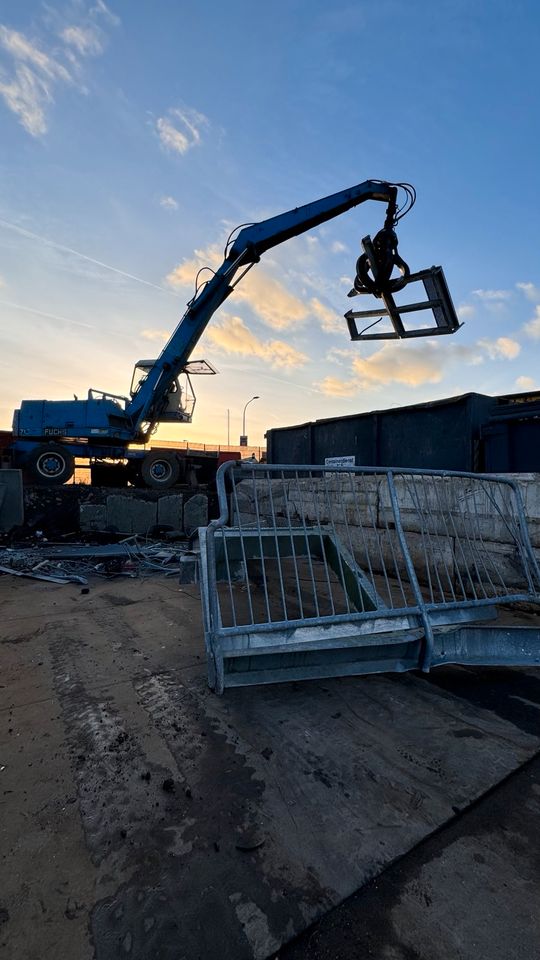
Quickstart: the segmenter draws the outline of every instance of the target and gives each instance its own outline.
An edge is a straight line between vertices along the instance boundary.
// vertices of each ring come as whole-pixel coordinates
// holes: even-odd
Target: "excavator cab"
[[[172,379],[163,407],[156,418],[156,422],[165,423],[191,422],[196,402],[196,398],[191,379],[191,375],[213,375],[218,372],[207,360],[187,362],[178,376]],[[129,396],[134,397],[146,379],[149,372],[155,365],[156,360],[140,360],[134,368]]]

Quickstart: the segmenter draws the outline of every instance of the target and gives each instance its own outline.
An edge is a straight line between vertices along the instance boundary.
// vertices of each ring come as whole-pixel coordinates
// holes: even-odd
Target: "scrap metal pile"
[[[61,546],[36,543],[29,547],[0,548],[0,573],[48,581],[61,584],[70,583],[87,584],[91,577],[109,577],[113,576],[142,577],[157,574],[182,577],[193,556],[187,542],[174,544],[151,541],[137,537],[131,537],[117,544],[97,545],[77,545]]]

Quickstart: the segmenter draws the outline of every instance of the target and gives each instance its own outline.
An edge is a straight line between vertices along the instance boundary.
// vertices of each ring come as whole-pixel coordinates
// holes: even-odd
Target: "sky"
[[[413,211],[399,223],[400,253],[414,271],[441,263],[463,326],[454,336],[408,342],[351,344],[343,314],[359,303],[348,298],[362,237],[382,227],[384,205],[370,202],[266,253],[214,316],[192,358],[208,358],[220,375],[196,379],[197,402],[193,424],[161,427],[157,439],[221,443],[238,441],[244,405],[254,396],[245,416],[249,443],[262,444],[267,428],[432,400],[471,391],[496,394],[540,389],[540,262],[537,236],[540,60],[540,9],[534,0],[369,0],[276,0],[271,4],[130,0],[3,0],[0,19],[0,428],[7,429],[21,399],[70,399],[93,388],[126,395],[135,361],[157,356],[184,311],[200,265],[219,266],[226,240],[235,225],[264,219],[369,179],[412,182],[419,196]]]

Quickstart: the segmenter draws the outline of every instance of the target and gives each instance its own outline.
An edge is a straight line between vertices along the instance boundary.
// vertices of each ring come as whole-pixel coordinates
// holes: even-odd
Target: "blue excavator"
[[[440,266],[413,274],[398,253],[397,223],[414,204],[416,191],[409,185],[370,180],[242,229],[229,237],[221,266],[197,288],[183,316],[157,360],[141,360],[135,365],[129,398],[90,388],[87,398],[66,401],[24,400],[14,414],[11,460],[36,482],[48,485],[66,483],[73,475],[76,457],[94,466],[117,463],[133,483],[164,490],[184,480],[182,459],[174,450],[142,449],[160,423],[191,423],[195,402],[191,376],[217,372],[206,360],[191,360],[191,355],[211,318],[239,282],[267,250],[320,225],[369,199],[387,204],[384,225],[374,238],[367,236],[362,241],[363,252],[356,263],[356,277],[349,296],[368,294],[382,302],[375,309],[345,313],[351,340],[384,340],[455,333],[460,325]],[[411,282],[423,283],[426,299],[410,304],[398,304],[395,296]],[[430,309],[435,321],[412,329],[406,323],[407,315]],[[358,320],[372,321],[359,331]],[[404,196],[400,207],[397,199]]]

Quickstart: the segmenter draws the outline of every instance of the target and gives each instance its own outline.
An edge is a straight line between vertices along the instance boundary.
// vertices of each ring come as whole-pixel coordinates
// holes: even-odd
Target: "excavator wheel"
[[[166,452],[155,451],[149,453],[142,462],[141,469],[141,476],[145,486],[156,489],[167,489],[175,485],[179,481],[181,470],[179,462],[175,454]]]
[[[52,443],[39,445],[31,454],[26,465],[36,483],[48,486],[65,483],[73,476],[75,463],[72,454],[61,445]]]

